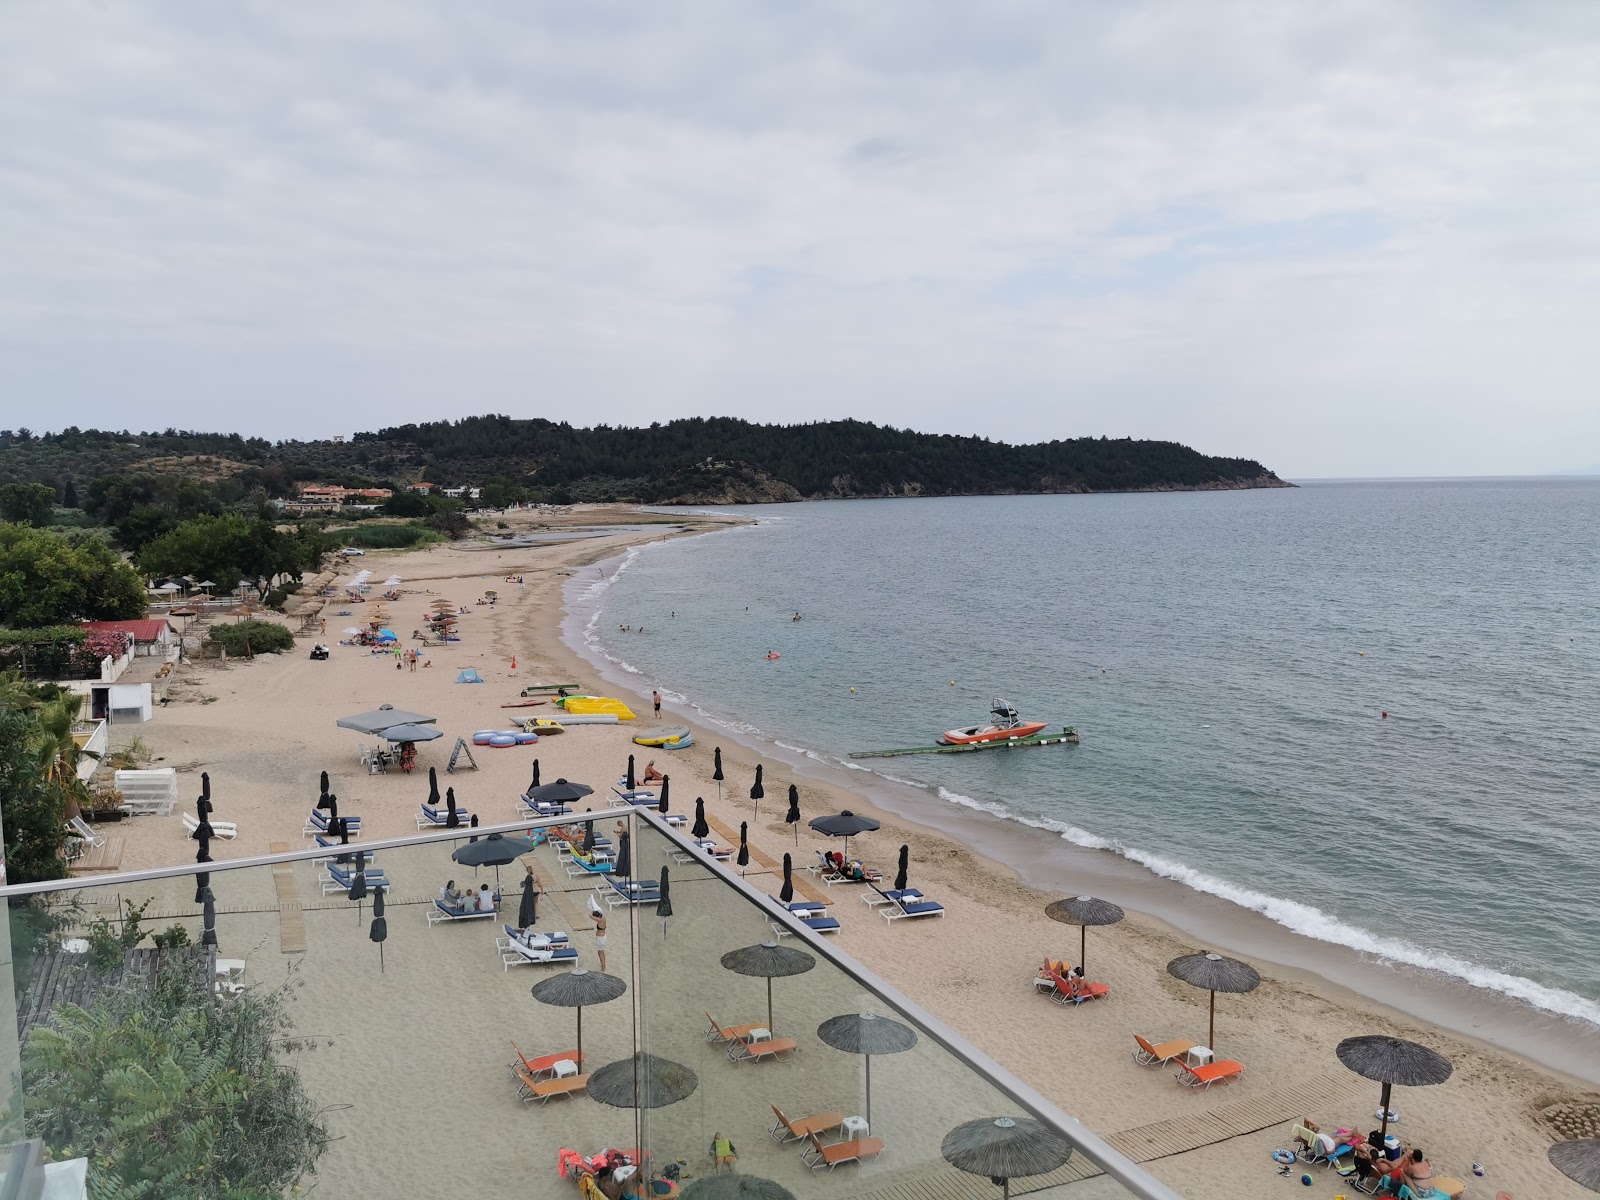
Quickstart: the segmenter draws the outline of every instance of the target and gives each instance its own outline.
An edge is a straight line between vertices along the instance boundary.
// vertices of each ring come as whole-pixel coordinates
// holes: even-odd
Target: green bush
[[[444,540],[440,535],[432,530],[417,524],[394,525],[371,523],[359,528],[348,527],[329,530],[327,535],[339,545],[348,545],[366,549],[404,549]]]
[[[283,626],[270,622],[246,620],[235,623],[213,626],[208,635],[209,640],[231,655],[247,655],[257,653],[281,653],[294,647],[293,633]]]

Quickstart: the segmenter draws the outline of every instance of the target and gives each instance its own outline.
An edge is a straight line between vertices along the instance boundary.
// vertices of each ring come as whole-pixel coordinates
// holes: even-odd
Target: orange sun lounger
[[[802,1151],[802,1163],[814,1170],[826,1166],[831,1170],[842,1163],[855,1162],[875,1156],[883,1151],[885,1144],[881,1139],[870,1137],[826,1145],[821,1142],[814,1133],[807,1137],[811,1145]]]
[[[731,1042],[747,1036],[752,1030],[763,1027],[759,1022],[726,1027],[722,1027],[707,1011],[706,1016],[710,1025],[710,1029],[706,1035],[706,1041],[711,1043],[726,1042]]]
[[[1157,1045],[1153,1045],[1141,1035],[1135,1034],[1134,1038],[1138,1047],[1133,1053],[1134,1061],[1144,1066],[1159,1065],[1180,1057],[1196,1047],[1196,1043],[1183,1039],[1173,1039]]]
[[[746,1035],[736,1038],[729,1044],[728,1057],[732,1062],[778,1060],[783,1056],[795,1052],[798,1048],[798,1042],[792,1038],[770,1038],[755,1042]]]
[[[1197,1088],[1208,1089],[1211,1084],[1228,1080],[1242,1075],[1245,1069],[1243,1065],[1235,1060],[1224,1060],[1197,1067],[1191,1067],[1180,1060],[1176,1063],[1179,1069],[1174,1078],[1180,1085]]]
[[[588,1078],[587,1074],[542,1080],[537,1080],[518,1067],[518,1074],[523,1092],[522,1098],[526,1104],[536,1100],[542,1105],[552,1098],[573,1095],[586,1091]]]
[[[580,1056],[577,1050],[567,1050],[544,1055],[530,1060],[513,1040],[511,1043],[517,1056],[517,1061],[510,1064],[514,1072],[520,1068],[536,1079],[553,1073],[557,1063],[564,1061],[580,1062]],[[581,1057],[586,1060],[587,1055]]]
[[[833,1111],[815,1114],[791,1121],[776,1105],[770,1105],[778,1121],[769,1130],[769,1136],[780,1143],[803,1140],[815,1134],[831,1131],[841,1127],[844,1121],[844,1114]]]

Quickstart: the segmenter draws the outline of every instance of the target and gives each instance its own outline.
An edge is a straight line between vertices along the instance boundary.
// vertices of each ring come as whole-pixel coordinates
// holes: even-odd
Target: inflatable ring
[[[529,732],[525,732],[514,735],[516,743],[520,745],[535,744],[539,741],[539,737],[537,733]]]
[[[1274,1161],[1283,1164],[1293,1164],[1296,1160],[1296,1156],[1292,1152],[1282,1148],[1273,1150],[1271,1156]]]
[[[482,746],[491,744],[491,740],[495,735],[491,732],[482,732],[473,734],[472,740],[473,744]]]
[[[498,733],[489,739],[488,744],[493,747],[502,748],[514,746],[518,743],[515,734]]]

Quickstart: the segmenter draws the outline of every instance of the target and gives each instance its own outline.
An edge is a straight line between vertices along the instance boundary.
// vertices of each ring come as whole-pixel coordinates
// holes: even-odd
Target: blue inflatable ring
[[[515,735],[501,733],[497,733],[489,739],[488,745],[499,748],[514,746],[518,743]]]

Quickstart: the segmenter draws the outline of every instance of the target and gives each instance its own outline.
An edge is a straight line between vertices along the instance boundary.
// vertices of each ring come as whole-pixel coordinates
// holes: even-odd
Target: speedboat
[[[995,698],[991,708],[992,722],[954,729],[945,732],[939,739],[942,744],[957,745],[1005,741],[1032,736],[1046,729],[1047,722],[1025,722],[1020,719],[1015,708],[1003,699]]]

